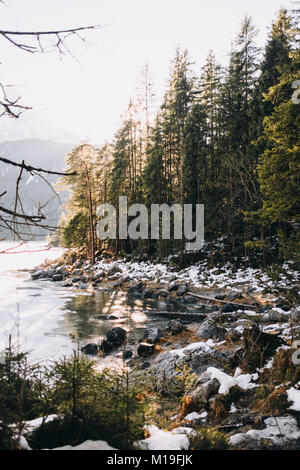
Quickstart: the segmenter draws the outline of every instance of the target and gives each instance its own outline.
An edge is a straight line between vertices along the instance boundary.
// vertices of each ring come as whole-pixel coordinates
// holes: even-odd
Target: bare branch
[[[41,214],[42,215],[31,215],[21,214],[14,211],[12,211],[2,206],[0,206],[0,211],[5,213],[14,217],[23,218],[21,219],[28,220],[33,222],[35,221],[39,222],[44,219],[45,219],[45,216]]]
[[[6,91],[8,87],[7,85],[6,87],[0,83],[0,91],[2,92],[2,96],[0,96],[0,117],[3,116],[7,116],[13,118],[18,118],[24,111],[32,109],[31,107],[25,106],[20,104],[20,97],[17,98],[12,100],[13,99],[8,98]]]
[[[81,37],[79,33],[82,32],[98,29],[104,27],[99,25],[92,25],[90,26],[73,28],[62,30],[36,31],[16,31],[0,30],[0,36],[8,41],[16,47],[26,52],[33,53],[41,52],[42,53],[49,52],[52,50],[57,49],[61,54],[68,53],[70,54],[70,50],[66,44],[68,38],[74,36],[78,38],[83,42],[85,42],[85,38]],[[41,41],[48,37],[53,38],[55,42],[50,46],[48,46]],[[32,45],[18,39],[20,38],[32,39],[36,40],[36,44]]]
[[[12,165],[17,167],[22,168],[31,173],[34,172],[38,172],[61,176],[75,176],[78,174],[75,172],[69,173],[50,171],[52,170],[46,170],[41,168],[37,168],[30,165],[25,164],[24,161],[22,163],[18,163],[0,156],[0,160],[4,163]]]

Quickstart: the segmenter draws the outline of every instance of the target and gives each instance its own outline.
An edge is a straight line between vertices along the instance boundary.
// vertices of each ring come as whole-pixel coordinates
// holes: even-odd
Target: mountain
[[[72,144],[60,143],[39,139],[23,139],[19,140],[0,142],[0,156],[21,163],[23,159],[27,164],[53,171],[62,172],[65,167],[65,155],[72,150]],[[21,196],[24,212],[30,214],[36,214],[39,207],[45,206],[42,210],[49,225],[56,225],[59,219],[61,212],[61,205],[59,199],[51,189],[48,184],[39,177],[24,171],[22,177],[19,187],[19,192]],[[1,198],[1,204],[10,209],[14,208],[14,203],[16,188],[16,183],[20,169],[4,163],[0,161],[0,193],[7,190],[7,194]],[[50,175],[42,174],[54,186],[59,177],[55,175]],[[62,201],[66,199],[66,192],[59,196]],[[35,230],[35,233],[42,233],[41,230]]]

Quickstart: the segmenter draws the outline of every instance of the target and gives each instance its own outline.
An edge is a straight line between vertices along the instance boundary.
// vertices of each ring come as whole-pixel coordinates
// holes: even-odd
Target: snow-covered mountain
[[[0,142],[0,156],[18,162],[24,161],[33,166],[60,172],[64,170],[65,166],[65,155],[72,150],[72,144],[67,144],[52,142],[47,140],[35,139],[24,139],[19,140]],[[55,195],[47,183],[37,176],[24,171],[22,177],[19,188],[23,206],[25,212],[36,215],[38,206],[45,206],[42,210],[47,219],[48,225],[55,225],[60,217],[61,209],[60,201]],[[7,190],[7,194],[1,198],[1,204],[12,209],[14,202],[16,187],[16,182],[20,169],[4,163],[0,161],[0,193]],[[54,175],[44,175],[53,186],[57,181],[58,177]],[[62,195],[63,200],[66,195]]]
[[[70,142],[74,145],[78,142],[79,138],[64,129],[45,119],[42,114],[35,111],[28,111],[19,117],[20,118],[15,119],[7,117],[1,117],[0,136],[0,142],[13,141],[17,140],[32,139],[48,140],[53,142],[60,143]]]

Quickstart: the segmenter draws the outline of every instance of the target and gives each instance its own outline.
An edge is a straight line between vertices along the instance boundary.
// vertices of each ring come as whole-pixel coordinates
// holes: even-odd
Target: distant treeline
[[[163,257],[173,253],[183,253],[184,244],[177,240],[114,240],[101,242],[95,238],[96,210],[99,203],[110,202],[118,209],[119,195],[128,195],[128,204],[143,203],[148,207],[154,203],[205,204],[205,240],[210,251],[225,260],[233,257],[248,262],[258,262],[265,265],[275,259],[296,259],[299,254],[299,218],[300,106],[297,102],[297,81],[300,77],[299,24],[299,9],[291,12],[281,9],[271,27],[264,51],[259,50],[255,44],[256,30],[250,17],[245,17],[231,51],[228,68],[223,68],[217,63],[214,53],[210,52],[199,76],[195,76],[188,52],[177,49],[170,68],[170,74],[163,100],[159,107],[155,106],[155,94],[149,66],[145,65],[135,99],[131,99],[113,141],[97,149],[87,144],[76,147],[67,159],[67,170],[79,172],[77,176],[66,179],[61,183],[72,188],[72,196],[61,223],[64,228],[64,243],[68,246],[87,246],[92,259],[98,249],[108,248],[116,252],[154,254]]]

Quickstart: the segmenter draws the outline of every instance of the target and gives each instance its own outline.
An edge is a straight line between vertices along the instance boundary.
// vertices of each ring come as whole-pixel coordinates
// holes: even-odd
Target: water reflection
[[[128,331],[128,337],[129,341],[138,341],[143,334],[143,330],[152,326],[158,326],[165,322],[165,317],[158,315],[145,314],[144,310],[153,310],[157,311],[159,306],[157,301],[128,298],[123,292],[107,292],[104,290],[94,291],[92,296],[87,296],[79,294],[73,297],[68,299],[63,307],[64,314],[62,319],[58,322],[59,326],[55,333],[62,332],[68,332],[73,338],[77,338],[81,342],[94,340],[101,340],[112,327],[117,326],[121,326]]]

